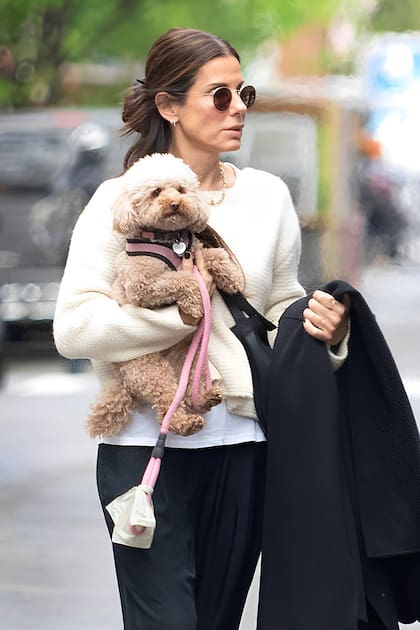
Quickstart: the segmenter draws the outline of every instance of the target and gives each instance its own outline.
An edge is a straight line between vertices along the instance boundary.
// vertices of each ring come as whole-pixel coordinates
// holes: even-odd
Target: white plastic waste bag
[[[152,500],[151,496],[153,492],[153,487],[141,484],[130,489],[122,495],[117,497],[110,503],[106,507],[114,522],[114,527],[112,537],[113,542],[132,547],[147,549],[151,547],[156,525]]]

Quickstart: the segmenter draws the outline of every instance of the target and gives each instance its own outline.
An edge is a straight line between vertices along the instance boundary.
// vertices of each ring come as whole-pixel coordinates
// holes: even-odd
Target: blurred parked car
[[[72,111],[50,110],[37,112],[4,114],[0,116],[0,319],[2,331],[2,356],[53,350],[51,326],[58,289],[73,227],[78,216],[100,182],[121,172],[125,148],[119,138],[120,119],[118,110],[100,110]]]

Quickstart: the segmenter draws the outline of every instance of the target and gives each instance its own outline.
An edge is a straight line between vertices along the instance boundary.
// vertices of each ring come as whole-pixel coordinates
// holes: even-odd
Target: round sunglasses
[[[231,90],[233,89],[223,86],[221,86],[216,88],[210,92],[204,94],[204,96],[212,96],[214,105],[217,110],[223,112],[227,110],[231,104],[233,92],[236,92],[248,109],[254,104],[256,97],[256,89],[251,85],[245,85],[238,89]],[[185,92],[170,92],[173,94],[185,94]]]
[[[254,104],[256,97],[256,89],[251,85],[245,85],[239,89],[232,90],[224,86],[220,86],[208,94],[213,96],[213,101],[215,108],[219,111],[223,112],[227,110],[231,104],[233,92],[236,92],[248,109]]]

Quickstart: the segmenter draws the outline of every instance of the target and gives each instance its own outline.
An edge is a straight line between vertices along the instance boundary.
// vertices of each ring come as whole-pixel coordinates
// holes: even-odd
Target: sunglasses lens
[[[216,89],[213,95],[214,105],[218,111],[226,111],[231,103],[232,95],[230,89],[226,87],[221,87]]]
[[[248,109],[254,104],[256,97],[256,91],[254,87],[250,85],[248,85],[243,87],[240,91],[240,97],[241,99]]]

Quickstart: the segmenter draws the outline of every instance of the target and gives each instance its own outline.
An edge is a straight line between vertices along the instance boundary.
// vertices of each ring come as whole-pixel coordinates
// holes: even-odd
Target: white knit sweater
[[[111,225],[111,207],[121,188],[121,178],[115,178],[104,182],[98,189],[81,215],[75,227],[58,298],[54,323],[54,336],[58,351],[68,358],[90,358],[101,380],[106,380],[109,373],[109,363],[122,361],[169,347],[195,329],[183,323],[175,305],[152,310],[128,305],[121,307],[109,297],[114,276],[114,263],[116,256],[125,246],[125,241],[113,231]],[[254,306],[275,323],[289,304],[305,294],[296,277],[300,252],[300,232],[297,218],[287,186],[278,178],[269,173],[249,168],[237,171],[237,178],[233,187],[227,190],[224,202],[211,208],[210,223],[233,250],[244,270],[246,279],[246,292]],[[217,291],[212,300],[213,313],[212,330],[208,351],[212,375],[222,378],[229,412],[243,416],[255,417],[250,369],[242,345],[230,330],[233,321]]]

